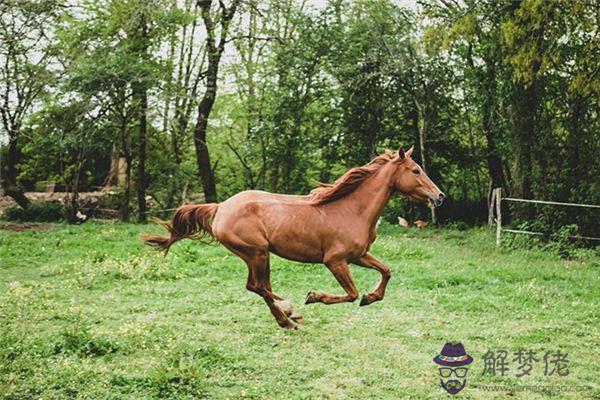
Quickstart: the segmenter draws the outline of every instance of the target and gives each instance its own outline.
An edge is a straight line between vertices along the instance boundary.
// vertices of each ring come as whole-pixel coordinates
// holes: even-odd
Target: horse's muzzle
[[[430,195],[429,198],[431,203],[434,207],[438,207],[442,204],[445,197],[445,194],[442,192],[440,192],[439,195],[435,196],[436,195]]]

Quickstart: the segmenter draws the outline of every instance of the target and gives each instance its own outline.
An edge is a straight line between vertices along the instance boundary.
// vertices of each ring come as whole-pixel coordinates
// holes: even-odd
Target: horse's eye
[[[419,175],[420,173],[419,169],[413,169],[412,171],[415,175]]]

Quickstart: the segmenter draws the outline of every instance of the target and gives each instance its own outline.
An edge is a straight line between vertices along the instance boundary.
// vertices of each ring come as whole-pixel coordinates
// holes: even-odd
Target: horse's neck
[[[392,165],[384,167],[374,175],[366,180],[354,191],[343,199],[347,201],[349,206],[355,214],[368,221],[370,227],[375,226],[390,198],[393,191],[392,179],[394,170]]]

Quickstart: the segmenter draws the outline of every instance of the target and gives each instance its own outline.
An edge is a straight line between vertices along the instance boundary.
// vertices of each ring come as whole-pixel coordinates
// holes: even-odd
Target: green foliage
[[[383,150],[416,145],[414,157],[447,195],[445,206],[438,211],[438,221],[474,224],[485,221],[489,182],[504,189],[505,195],[581,203],[600,204],[598,120],[596,109],[599,99],[597,72],[598,37],[598,8],[588,1],[427,1],[410,8],[389,0],[343,2],[333,0],[317,6],[293,0],[256,2],[242,2],[229,30],[219,74],[218,96],[208,124],[207,141],[220,201],[247,188],[305,195],[320,182],[332,182],[349,168],[364,163]],[[54,94],[40,99],[19,126],[22,133],[10,158],[18,158],[19,184],[31,189],[36,181],[50,180],[82,191],[105,183],[111,156],[130,160],[130,189],[123,189],[111,207],[126,208],[136,197],[136,180],[145,179],[144,191],[158,208],[172,208],[184,202],[202,201],[200,173],[194,146],[194,121],[206,84],[205,27],[198,2],[114,0],[83,3],[77,13],[48,6],[52,57],[56,58],[57,80],[42,75],[28,86]],[[509,205],[507,221],[514,226],[530,221],[538,232],[550,233],[575,223],[583,235],[600,236],[599,213]],[[393,202],[383,217],[394,223],[399,215],[428,220],[429,211],[425,206]],[[140,142],[140,102],[133,92],[142,85],[149,95],[147,144]],[[9,11],[23,16],[43,5],[36,2],[10,3]],[[142,147],[147,149],[146,170],[136,177]],[[213,2],[210,14],[216,22],[223,6],[231,2]],[[142,18],[148,29],[142,41],[139,30]]]
[[[31,127],[26,130],[30,139],[23,145],[23,152],[27,161],[21,164],[21,179],[28,180],[52,180],[66,187],[69,192],[75,186],[83,186],[100,185],[105,176],[105,172],[97,169],[98,164],[109,164],[107,159],[110,152],[110,130],[105,126],[97,124],[93,109],[96,105],[85,100],[80,100],[66,104],[50,101],[44,104],[43,108],[31,117]]]
[[[25,209],[15,205],[5,209],[1,217],[9,221],[34,222],[53,222],[65,219],[65,207],[59,203],[50,202],[46,203],[31,203],[29,207]]]

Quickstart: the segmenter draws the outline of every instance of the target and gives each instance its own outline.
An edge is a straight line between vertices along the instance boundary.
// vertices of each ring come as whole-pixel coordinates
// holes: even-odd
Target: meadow
[[[493,238],[484,229],[406,229],[384,224],[371,252],[392,267],[392,277],[384,300],[364,308],[355,303],[326,306],[322,304],[304,305],[304,297],[309,290],[342,291],[324,266],[293,263],[273,257],[271,274],[274,291],[293,301],[306,320],[300,331],[280,330],[260,296],[245,290],[246,268],[242,261],[219,246],[207,246],[190,240],[177,243],[166,258],[142,245],[140,233],[161,232],[158,226],[91,221],[80,226],[58,224],[15,232],[6,224],[0,232],[0,399],[243,399],[347,399],[450,398],[440,387],[438,371],[432,360],[447,341],[461,341],[474,360],[469,369],[467,387],[455,397],[467,399],[513,398],[518,399],[600,398],[600,255],[592,250],[580,251],[566,258],[547,248],[495,247]],[[484,355],[504,349],[509,353],[505,376],[484,374]],[[544,353],[567,353],[568,375],[544,375]],[[352,266],[353,277],[361,292],[369,291],[379,280],[377,272]],[[519,365],[512,357],[518,350],[534,351],[537,359],[529,376],[517,377]],[[519,390],[524,385],[537,385],[534,391]],[[489,385],[505,385],[491,391]]]

